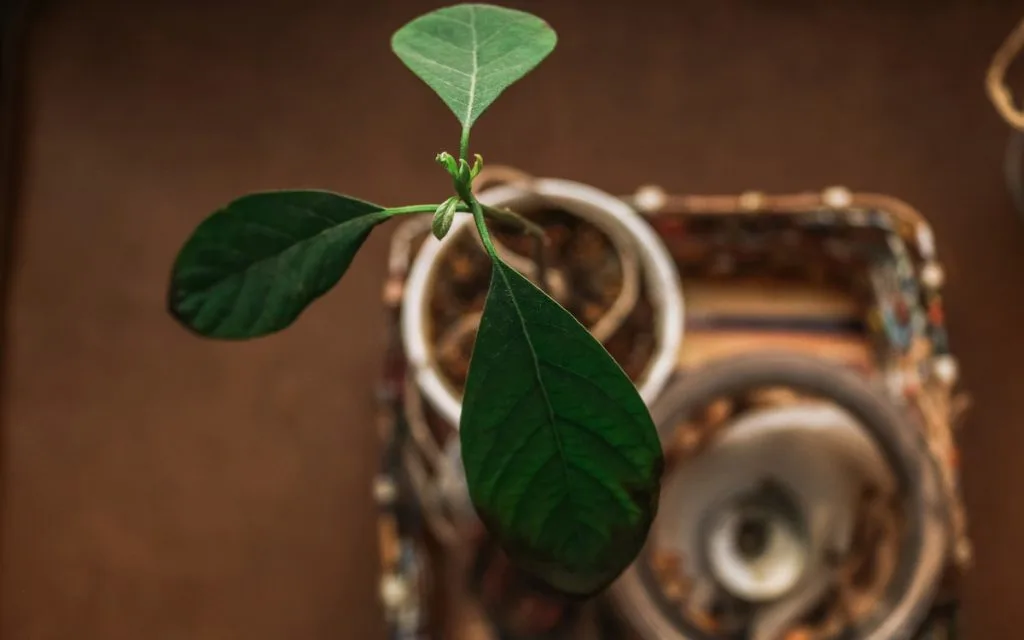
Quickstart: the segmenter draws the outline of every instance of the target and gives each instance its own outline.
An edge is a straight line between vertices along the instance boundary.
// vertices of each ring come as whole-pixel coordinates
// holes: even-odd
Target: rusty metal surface
[[[454,146],[458,128],[444,106],[392,59],[386,39],[405,19],[438,3],[393,0],[369,3],[65,0],[41,15],[31,42],[25,169],[5,364],[3,529],[0,634],[5,640],[380,638],[375,523],[369,483],[376,465],[371,373],[379,370],[384,336],[379,294],[384,275],[387,228],[375,234],[344,283],[281,336],[247,344],[208,344],[183,333],[163,313],[163,291],[173,253],[204,213],[243,191],[288,186],[331,187],[390,205],[446,196],[447,182],[431,160],[437,151]],[[802,191],[837,184],[898,196],[928,216],[946,266],[948,326],[975,402],[965,433],[963,457],[977,564],[968,584],[966,615],[976,638],[1011,638],[1024,619],[1013,595],[1021,581],[1023,522],[1017,490],[1024,484],[1024,432],[1014,428],[1024,400],[1017,388],[1024,365],[1023,231],[1003,187],[1000,167],[1006,128],[984,97],[983,78],[988,59],[1024,9],[1015,2],[851,3],[667,2],[601,3],[509,2],[541,13],[561,32],[561,48],[481,119],[473,144],[489,159],[623,193],[650,182],[678,192]]]

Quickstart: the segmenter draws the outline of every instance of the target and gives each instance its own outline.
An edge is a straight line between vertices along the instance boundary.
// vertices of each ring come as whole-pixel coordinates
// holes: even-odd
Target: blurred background
[[[451,189],[432,156],[457,147],[458,126],[446,107],[390,54],[389,35],[409,19],[445,3],[414,1],[55,0],[33,4],[23,34],[19,98],[5,92],[5,110],[17,114],[15,169],[3,195],[11,206],[5,318],[0,633],[5,640],[274,639],[380,638],[376,535],[370,482],[378,462],[372,386],[384,345],[380,299],[389,226],[375,232],[344,282],[281,335],[240,345],[199,341],[174,324],[164,310],[165,287],[176,251],[199,220],[244,191],[320,186],[385,204],[438,201]],[[1024,230],[1004,186],[1002,163],[1008,128],[987,101],[983,81],[990,57],[1024,13],[1023,1],[648,1],[504,1],[539,14],[561,34],[557,52],[480,119],[471,146],[488,160],[625,194],[651,181],[675,192],[801,191],[836,184],[904,198],[931,219],[948,276],[948,326],[975,404],[962,437],[966,491],[977,566],[967,583],[965,616],[972,639],[1018,638],[1024,613],[1016,601],[1024,582],[1024,480],[1021,375],[1024,371]],[[5,38],[5,56],[19,41]]]

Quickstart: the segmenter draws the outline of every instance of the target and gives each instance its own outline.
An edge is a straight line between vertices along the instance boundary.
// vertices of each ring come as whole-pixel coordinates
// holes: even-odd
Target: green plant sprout
[[[471,186],[484,161],[478,154],[469,162],[470,130],[478,118],[503,91],[538,65],[556,47],[557,35],[545,21],[528,13],[484,4],[464,4],[436,10],[412,21],[393,34],[392,49],[405,65],[435,91],[457,116],[462,128],[457,158],[444,151],[435,158],[451,178],[455,194],[440,204],[385,207],[328,191],[290,190],[255,193],[238,198],[203,220],[181,249],[174,264],[168,299],[170,314],[200,336],[229,340],[253,339],[287,328],[309,304],[336,285],[373,229],[394,216],[434,213],[433,234],[443,239],[457,214],[470,214],[492,266],[490,285],[471,358],[460,422],[460,441],[471,500],[483,523],[517,565],[563,593],[585,597],[603,590],[632,562],[644,544],[657,508],[663,462],[661,446],[649,412],[630,379],[602,346],[568,311],[499,257],[488,232],[488,221],[516,223],[524,232],[543,233],[537,226],[512,212],[481,205]]]

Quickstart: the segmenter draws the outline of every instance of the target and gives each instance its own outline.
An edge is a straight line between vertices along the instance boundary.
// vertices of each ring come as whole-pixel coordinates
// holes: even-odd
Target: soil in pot
[[[547,208],[531,212],[520,212],[543,227],[549,239],[544,255],[549,293],[573,314],[584,326],[593,327],[613,306],[623,287],[623,264],[613,243],[598,227],[561,209]],[[443,253],[436,270],[429,302],[428,335],[434,350],[434,356],[443,377],[457,393],[461,393],[467,376],[471,352],[491,275],[490,259],[484,252],[474,231],[467,226]],[[621,324],[603,343],[631,379],[637,381],[642,377],[655,350],[654,313],[641,273],[638,299]],[[492,226],[492,237],[520,259],[532,264],[535,244],[533,237]],[[534,271],[524,273],[537,283]]]

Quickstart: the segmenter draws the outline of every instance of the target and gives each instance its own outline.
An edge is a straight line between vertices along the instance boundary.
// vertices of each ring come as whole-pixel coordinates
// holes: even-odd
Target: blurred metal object
[[[994,55],[986,74],[985,84],[988,97],[1001,117],[1012,129],[1007,141],[1004,157],[1004,179],[1014,207],[1019,215],[1024,217],[1024,178],[1022,174],[1024,158],[1024,111],[1016,105],[1013,94],[1006,82],[1006,75],[1008,70],[1024,48],[1024,19],[1022,19],[1010,33]]]
[[[958,576],[970,565],[970,547],[960,490],[954,429],[969,401],[957,389],[959,372],[946,335],[941,292],[945,279],[930,226],[916,209],[894,198],[833,187],[816,192],[780,196],[758,192],[719,196],[674,195],[652,184],[619,201],[633,207],[686,289],[685,335],[668,361],[673,380],[645,394],[662,433],[667,462],[661,509],[645,551],[606,595],[584,605],[552,592],[508,563],[474,515],[459,460],[457,389],[448,384],[452,407],[436,401],[404,362],[411,353],[440,353],[452,326],[475,326],[480,299],[461,282],[465,301],[413,349],[399,335],[399,307],[405,319],[422,317],[433,280],[408,265],[437,260],[440,247],[420,220],[408,221],[394,236],[390,275],[385,287],[396,363],[387,394],[401,409],[390,415],[401,441],[395,463],[401,494],[415,503],[403,533],[429,551],[421,582],[439,604],[437,616],[421,617],[427,638],[501,640],[516,638],[577,638],[588,640],[714,640],[741,634],[753,640],[903,640],[940,637],[952,624],[934,612],[956,603]],[[515,169],[491,167],[484,186],[493,194],[528,194],[545,183]],[[397,620],[410,591],[388,583],[382,595]],[[650,314],[640,296],[626,312]],[[473,267],[449,258],[449,270]]]
[[[668,471],[659,518],[649,542],[650,552],[677,555],[688,572],[683,581],[711,581],[729,593],[717,596],[741,600],[748,608],[741,628],[754,640],[774,640],[793,628],[832,591],[843,592],[844,568],[853,557],[858,503],[864,492],[901,502],[904,512],[903,531],[883,543],[900,545],[895,561],[869,585],[862,585],[860,620],[855,620],[858,640],[907,640],[916,631],[931,607],[933,594],[945,568],[949,541],[948,510],[936,466],[925,445],[887,395],[859,375],[810,355],[766,352],[740,355],[710,363],[671,386],[652,410],[667,447],[672,445],[677,425],[689,422],[700,408],[721,397],[736,397],[766,386],[792,388],[807,397],[806,401],[774,408],[754,408],[736,418],[702,454]],[[761,511],[773,510],[792,532],[803,527],[802,549],[793,551],[801,536],[787,532],[785,545],[761,550],[766,565],[790,564],[788,588],[775,590],[771,599],[735,592],[729,581],[716,576],[714,562],[707,562],[701,523],[740,497],[749,504],[751,494]],[[611,596],[644,639],[687,640],[714,637],[700,633],[695,622],[665,613],[664,603],[671,602],[649,565],[641,558],[612,589]],[[780,492],[791,496],[789,505],[780,509],[778,499],[769,497]],[[764,485],[779,487],[765,494]],[[678,606],[687,609],[685,595]]]
[[[1024,111],[1015,105],[1013,95],[1009,88],[1005,83],[1005,77],[1009,68],[1024,48],[1024,19],[1022,19],[1002,44],[993,57],[986,74],[986,89],[990,99],[1000,116],[1010,125],[1018,131],[1024,131]]]

